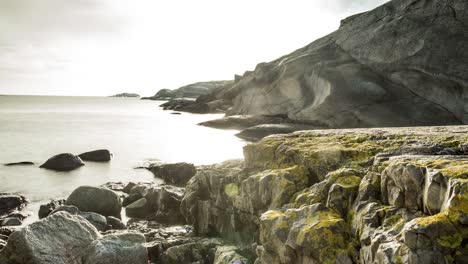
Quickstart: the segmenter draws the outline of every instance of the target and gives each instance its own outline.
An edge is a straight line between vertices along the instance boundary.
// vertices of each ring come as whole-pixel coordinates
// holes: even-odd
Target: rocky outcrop
[[[112,216],[116,217],[120,219],[121,217],[122,202],[120,196],[113,191],[109,189],[97,187],[87,186],[80,186],[72,192],[65,202],[66,205],[71,205],[75,206],[80,210],[84,212],[92,212],[100,214],[104,216]]]
[[[176,224],[183,224],[186,222],[180,212],[180,205],[185,189],[169,185],[159,185],[155,186],[141,185],[136,185],[131,189],[128,197],[124,199],[125,209],[127,216],[135,218],[156,220],[161,223]]]
[[[157,100],[165,100],[177,98],[196,98],[202,95],[205,95],[215,90],[230,84],[233,81],[212,81],[208,82],[200,82],[184,86],[177,89],[172,90],[168,89],[162,89],[155,94],[155,96],[142,98],[142,99]]]
[[[115,264],[138,263],[147,263],[148,259],[147,249],[142,245],[147,241],[142,234],[125,232],[125,233],[110,234],[102,236],[94,226],[89,221],[82,217],[83,213],[72,214],[68,213],[70,208],[64,210],[55,212],[46,218],[22,228],[10,234],[8,238],[8,242],[0,252],[0,263],[10,264],[29,263],[37,263],[92,264],[111,263]]]
[[[283,123],[285,124],[272,124],[258,125],[251,127],[247,128],[236,134],[236,136],[242,139],[250,141],[257,141],[262,139],[268,136],[278,134],[287,134],[298,131],[305,130],[319,129],[319,127],[309,125],[299,124]]]
[[[467,65],[468,55],[465,51],[468,41],[468,3],[463,0],[393,0],[373,10],[352,16],[344,20],[338,30],[302,48],[271,62],[258,64],[254,71],[248,72],[236,80],[234,84],[205,97],[204,103],[222,99],[229,108],[228,115],[283,115],[296,122],[311,122],[322,127],[335,128],[468,124],[468,88]]]
[[[58,200],[51,200],[49,203],[41,205],[40,206],[38,214],[39,218],[40,219],[44,218],[51,214],[54,210],[61,206],[65,204],[65,200],[64,199],[60,199]]]
[[[464,147],[468,141],[467,127],[431,127],[425,128],[363,129],[302,131],[286,135],[268,137],[257,143],[248,145],[244,149],[245,161],[231,161],[215,165],[199,167],[195,176],[190,180],[181,204],[181,210],[188,223],[193,225],[195,235],[220,237],[237,245],[256,246],[257,263],[459,263],[463,263],[468,255],[463,241],[468,240],[467,197],[468,160]]]
[[[97,150],[83,153],[79,155],[78,155],[82,160],[87,161],[102,162],[106,162],[110,161],[112,157],[112,153],[109,150],[105,149],[99,149],[101,150]]]
[[[28,203],[28,200],[23,196],[14,194],[4,193],[0,193],[0,217],[7,215],[12,212],[16,210],[20,210],[24,208]]]
[[[151,164],[148,168],[154,175],[154,176],[162,179],[168,184],[180,186],[185,186],[190,179],[196,174],[196,169],[194,165],[190,163],[180,162],[182,163],[164,164]]]
[[[45,162],[45,163],[40,166],[40,168],[43,168],[58,171],[70,171],[78,168],[85,165],[81,159],[79,157],[69,153],[63,153],[52,157]]]
[[[286,123],[289,121],[283,117],[279,116],[253,115],[236,115],[234,116],[227,116],[223,118],[208,121],[200,123],[199,125],[216,128],[223,129],[244,129],[258,125],[267,124],[279,124]]]

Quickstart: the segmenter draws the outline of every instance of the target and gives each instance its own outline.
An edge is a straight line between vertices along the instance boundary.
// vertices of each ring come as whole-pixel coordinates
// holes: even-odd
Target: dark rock
[[[183,113],[177,112],[173,112],[170,114],[175,115],[180,115]]]
[[[180,208],[181,201],[183,197],[185,189],[168,185],[161,185],[152,188],[148,190],[148,194],[145,196],[152,211],[154,212],[153,219],[157,221],[162,223],[177,224],[185,224],[185,220],[181,213]]]
[[[106,216],[112,216],[116,217],[120,219],[122,217],[120,216],[122,205],[121,198],[116,193],[109,189],[89,186],[80,186],[72,192],[66,201],[65,205],[74,205],[79,209],[84,212],[94,212]]]
[[[117,94],[109,97],[118,97],[133,98],[138,98],[141,96],[135,93],[119,93],[121,94]]]
[[[106,162],[110,161],[112,157],[112,153],[109,150],[105,149],[99,149],[101,150],[97,150],[83,153],[79,155],[78,155],[82,160],[87,161],[102,162]]]
[[[22,224],[22,220],[20,218],[14,217],[8,217],[6,218],[5,218],[1,221],[0,226],[21,226]]]
[[[13,211],[18,210],[20,210],[26,206],[28,202],[26,198],[22,196],[18,195],[11,194],[5,193],[0,193],[0,216],[5,215],[7,215]]]
[[[34,165],[34,162],[26,161],[23,161],[21,162],[8,163],[4,165],[6,166],[15,166],[30,165]]]
[[[59,200],[52,200],[48,203],[40,206],[39,212],[38,213],[39,219],[45,218],[46,217],[51,213],[58,207],[65,204],[65,199],[61,199]]]
[[[122,192],[129,194],[132,188],[136,186],[136,184],[132,182],[129,182],[122,190]]]
[[[110,216],[108,217],[106,217],[108,228],[109,229],[118,230],[122,230],[127,229],[127,227],[120,219]]]
[[[154,165],[150,165],[148,169],[157,177],[162,179],[168,184],[172,184],[180,186],[185,186],[190,179],[196,174],[196,169],[193,164],[187,163],[181,162],[183,163],[166,164],[158,165],[160,164]]]
[[[62,153],[64,154],[59,154],[48,159],[45,163],[40,166],[40,168],[44,168],[57,171],[70,171],[78,168],[85,165],[79,157],[69,153]]]

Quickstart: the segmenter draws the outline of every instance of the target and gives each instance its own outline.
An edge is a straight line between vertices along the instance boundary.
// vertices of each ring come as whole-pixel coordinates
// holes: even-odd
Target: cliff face
[[[208,94],[220,88],[232,83],[232,81],[211,81],[209,82],[201,82],[195,83],[180,87],[180,88],[172,90],[168,89],[162,89],[156,93],[153,97],[147,97],[143,99],[158,100],[164,100],[176,98],[197,98],[200,96]]]
[[[236,81],[234,85],[226,87],[222,92],[217,91],[216,96],[233,105],[228,115],[285,115],[293,120],[315,123],[333,128],[358,127],[399,126],[461,124],[468,123],[468,39],[468,2],[464,0],[394,0],[371,11],[353,16],[343,20],[339,29],[301,49],[271,62],[259,64],[253,72],[248,72]]]
[[[468,158],[468,127],[405,128],[303,131],[291,134],[270,137],[244,148],[245,161],[232,161],[200,168],[188,184],[181,205],[182,213],[198,235],[220,236],[237,244],[253,244],[256,251],[257,263],[300,263],[304,264],[393,263],[466,263],[468,259]]]

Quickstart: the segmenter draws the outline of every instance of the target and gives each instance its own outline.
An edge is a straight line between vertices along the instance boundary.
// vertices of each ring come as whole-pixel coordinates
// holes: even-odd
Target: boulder
[[[5,247],[0,253],[0,263],[29,263],[46,264],[50,263],[59,264],[82,264],[82,257],[85,250],[93,241],[100,237],[99,233],[90,223],[80,216],[70,214],[66,212],[59,212],[41,220],[33,223],[11,234]]]
[[[64,205],[65,201],[65,199],[62,199],[58,200],[52,200],[48,203],[46,204],[40,205],[39,211],[38,213],[39,219],[45,218],[57,208],[60,206]]]
[[[153,218],[159,222],[163,223],[174,224],[185,224],[185,220],[181,213],[180,208],[181,202],[184,195],[185,189],[168,185],[161,185],[152,188],[148,190],[148,194],[145,196],[148,202],[149,206],[154,213]]]
[[[45,162],[45,163],[40,166],[40,168],[43,168],[58,171],[70,171],[78,168],[85,165],[81,159],[79,157],[69,153],[63,153],[52,157]]]
[[[112,153],[109,150],[105,149],[99,149],[101,150],[96,150],[88,152],[83,153],[79,155],[78,155],[82,160],[87,161],[102,162],[106,162],[110,161],[112,157]]]
[[[60,212],[67,212],[73,215],[78,215],[84,218],[98,230],[100,231],[104,231],[106,229],[107,225],[107,221],[105,217],[99,214],[92,212],[83,212],[79,210],[76,206],[62,205],[55,209],[51,214],[54,214]]]
[[[94,212],[100,214],[104,216],[112,216],[116,217],[120,219],[121,217],[122,202],[118,194],[111,190],[104,188],[88,186],[80,186],[72,192],[65,202],[66,205],[74,205],[80,210],[84,212]]]
[[[119,234],[109,234],[97,239],[90,244],[85,251],[82,264],[130,264],[128,263],[137,264],[148,264],[148,255],[147,250],[143,245],[146,241],[144,236],[142,234],[134,233],[121,233]]]
[[[28,202],[26,198],[20,195],[11,194],[5,193],[0,193],[0,216],[9,214],[13,211],[18,210],[20,210],[26,206]]]
[[[171,184],[181,186],[185,186],[190,179],[196,174],[196,169],[194,165],[190,163],[180,162],[182,163],[164,164],[160,164],[150,165],[148,169],[157,177],[163,179],[167,184]]]
[[[166,250],[163,255],[163,263],[171,264],[188,263],[213,263],[216,250],[216,247],[222,245],[221,241],[217,239],[204,239],[193,243],[189,243],[171,247]]]

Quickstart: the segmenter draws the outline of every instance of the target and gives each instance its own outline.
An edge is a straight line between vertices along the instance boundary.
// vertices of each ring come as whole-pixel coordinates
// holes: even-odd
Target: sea
[[[170,111],[164,111],[158,106],[165,101],[152,101],[135,98],[38,96],[0,96],[0,193],[13,193],[25,196],[30,202],[25,211],[30,215],[23,224],[37,220],[37,213],[40,205],[54,199],[66,198],[76,187],[83,185],[97,186],[109,182],[162,182],[145,169],[134,169],[150,162],[188,162],[200,165],[217,163],[225,160],[242,158],[242,148],[246,143],[233,135],[239,131],[214,129],[196,125],[201,122],[222,117],[221,113],[204,115],[184,113],[177,115]],[[69,153],[78,154],[97,149],[109,149],[113,154],[113,159],[107,163],[86,162],[85,166],[70,172],[56,172],[38,167],[49,158],[60,153]],[[3,166],[7,163],[29,161],[36,163],[32,166]]]

